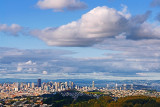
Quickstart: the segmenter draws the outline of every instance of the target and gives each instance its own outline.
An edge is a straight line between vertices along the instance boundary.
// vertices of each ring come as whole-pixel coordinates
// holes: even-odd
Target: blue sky
[[[46,78],[50,75],[56,75],[55,78],[60,79],[62,78],[57,75],[64,75],[64,78],[89,78],[92,74],[91,78],[100,79],[157,79],[157,73],[158,75],[160,70],[159,63],[160,49],[158,48],[160,44],[160,23],[159,25],[160,18],[158,18],[160,11],[160,0],[100,0],[47,0],[2,0],[0,3],[0,62],[0,74],[5,78],[15,78],[15,76],[20,74],[27,75],[23,78],[39,78],[37,77]],[[42,54],[48,52],[51,54],[49,57]],[[98,75],[101,78],[97,78]]]

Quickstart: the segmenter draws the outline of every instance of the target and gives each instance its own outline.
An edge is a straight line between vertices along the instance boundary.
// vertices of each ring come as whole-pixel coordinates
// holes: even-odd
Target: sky
[[[160,4],[160,0],[1,0],[0,3],[0,74],[1,78],[33,79],[41,78],[44,79],[89,79],[112,80],[159,80],[160,76]]]

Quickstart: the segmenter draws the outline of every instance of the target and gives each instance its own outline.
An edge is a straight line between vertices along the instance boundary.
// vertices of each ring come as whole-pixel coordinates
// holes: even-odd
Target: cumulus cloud
[[[30,59],[29,61],[23,62],[19,62],[17,65],[17,72],[37,72],[37,67],[36,69],[37,65],[36,63],[31,61]]]
[[[155,7],[160,6],[160,0],[153,0],[150,5],[153,7]]]
[[[103,42],[105,39],[110,38],[124,37],[128,39],[138,40],[143,39],[160,39],[160,28],[159,24],[146,22],[152,12],[151,11],[147,11],[146,13],[134,16],[130,16],[132,15],[127,11],[127,6],[123,5],[122,6],[122,10],[120,11],[115,10],[114,8],[110,8],[105,6],[101,7],[97,7],[85,14],[78,20],[56,28],[52,28],[50,27],[40,30],[31,30],[30,33],[32,35],[39,38],[51,46],[62,46],[79,47],[92,46],[99,43]],[[11,24],[13,25],[9,26],[5,24],[1,24],[0,27],[0,31],[14,35],[18,35],[22,31],[22,27],[16,24]],[[119,35],[123,35],[124,36],[119,36]],[[157,18],[158,20],[158,15]]]
[[[112,37],[119,34],[120,33],[126,29],[126,26],[123,26],[127,23],[127,19],[121,14],[123,13],[115,10],[115,9],[104,6],[105,7],[99,7],[95,8],[89,12],[83,15],[80,20],[76,21],[74,21],[66,25],[61,26],[57,28],[48,28],[41,30],[35,30],[31,32],[34,35],[45,41],[48,45],[57,46],[89,46],[101,41],[105,38]]]
[[[47,71],[43,71],[42,74],[47,75],[49,73]]]
[[[148,11],[144,14],[137,15],[132,17],[130,21],[132,21],[129,23],[138,24],[142,24],[143,23],[148,19],[152,12],[150,11]]]
[[[131,15],[128,11],[128,7],[126,5],[122,4],[121,7],[122,5],[122,11],[119,11],[119,15],[120,13],[121,15],[126,17],[128,20],[131,16]]]
[[[53,9],[55,11],[63,11],[64,9],[71,10],[83,9],[87,7],[85,3],[80,1],[81,0],[39,0],[37,4],[38,7],[42,9]]]
[[[22,67],[18,66],[17,69],[18,72],[22,71],[24,69]]]
[[[24,63],[27,65],[35,65],[37,63],[34,63],[30,60]]]
[[[155,24],[151,24],[146,22],[142,23],[141,25],[137,26],[135,26],[131,27],[130,32],[128,32],[127,38],[132,39],[138,39],[136,40],[141,39],[159,39],[160,37],[160,26]]]
[[[105,39],[110,38],[117,38],[118,35],[122,35],[123,34],[125,38],[130,39],[135,39],[133,40],[140,39],[147,39],[160,38],[160,26],[157,24],[152,23],[148,23],[147,20],[149,17],[151,13],[151,11],[147,11],[146,13],[139,15],[133,16],[127,11],[127,7],[124,5],[122,5],[122,10],[120,11],[115,10],[115,9],[104,6],[102,7],[97,7],[93,9],[87,13],[83,15],[82,15],[81,19],[78,20],[56,28],[50,28],[50,27],[40,30],[33,30],[29,33],[41,39],[51,46],[70,46],[74,47],[78,46],[79,47],[90,46],[103,42]],[[11,24],[13,25],[9,26],[5,24],[1,24],[0,27],[0,31],[3,32],[8,33],[12,35],[17,35],[22,32],[23,27],[20,26],[16,24]]]
[[[151,13],[151,11],[147,11],[146,13],[140,15],[132,16],[131,18],[131,14],[127,12],[127,7],[125,6],[124,5],[122,11],[118,11],[112,8],[109,8],[105,6],[102,7],[97,7],[93,9],[87,13],[83,15],[82,15],[81,19],[72,22],[65,25],[63,25],[57,28],[47,28],[40,30],[35,30],[31,31],[31,34],[41,39],[51,46],[91,46],[93,45],[101,42],[107,38],[116,38],[118,35],[125,34],[126,38],[129,39],[147,39],[160,38],[160,26],[152,23],[148,23],[147,20],[149,17]]]
[[[19,26],[21,25],[13,24],[9,26],[6,24],[0,24],[0,32],[8,33],[12,35],[17,35],[21,32],[19,31],[22,31],[23,27]]]

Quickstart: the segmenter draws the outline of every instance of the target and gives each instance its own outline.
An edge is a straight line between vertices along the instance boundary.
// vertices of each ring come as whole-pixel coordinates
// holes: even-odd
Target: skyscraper
[[[34,83],[32,83],[32,88],[34,88]]]
[[[133,84],[131,84],[131,90],[133,90]]]
[[[41,79],[38,79],[37,83],[37,87],[41,87]]]
[[[28,83],[28,88],[30,88],[30,83]]]
[[[17,83],[15,83],[15,91],[19,91],[20,89],[20,85],[17,81]]]
[[[119,89],[118,88],[118,84],[116,82],[115,86],[115,90]]]
[[[126,90],[126,84],[122,85],[124,86],[124,90]]]
[[[94,81],[92,81],[92,89],[96,88],[95,87]]]
[[[72,81],[71,83],[71,89],[75,88],[74,87],[74,83]]]
[[[106,88],[109,89],[109,84],[108,85],[107,83]]]

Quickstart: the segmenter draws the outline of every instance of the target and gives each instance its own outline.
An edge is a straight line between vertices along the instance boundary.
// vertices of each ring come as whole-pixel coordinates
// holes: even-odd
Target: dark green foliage
[[[82,102],[81,102],[74,104],[73,104],[68,107],[160,107],[160,98],[154,98],[146,96],[131,96],[123,98],[118,99],[118,101],[113,101],[111,97],[107,96],[102,96],[98,99],[92,99],[88,101]]]
[[[106,107],[107,103],[108,104],[112,101],[113,101],[111,97],[107,96],[103,96],[98,99],[92,99],[88,101],[80,102],[79,102],[75,104],[70,105],[70,107]]]
[[[80,102],[87,101],[91,99],[94,99],[95,97],[84,95],[82,96],[78,96],[78,99],[77,97],[76,102]]]
[[[74,99],[72,97],[68,96],[63,97],[61,94],[58,93],[56,94],[52,97],[45,99],[44,99],[43,103],[48,104],[52,104],[53,106],[54,107],[63,107],[63,106],[68,104],[72,104],[72,103]]]
[[[114,103],[119,107],[160,107],[160,103],[158,102],[157,102],[156,98],[154,98],[146,96],[129,96],[127,97],[118,99],[118,101]],[[110,103],[109,106],[110,107],[111,107],[111,105]],[[112,106],[112,107],[116,107],[117,106]]]
[[[87,94],[92,94],[95,95],[93,94],[101,95],[104,93],[102,92],[97,90],[93,90],[93,91],[84,92]]]
[[[64,97],[60,94],[58,93],[52,97],[46,99],[45,98],[43,102],[46,104],[50,104],[54,107],[160,107],[160,98],[154,98],[146,96],[130,96],[122,98],[120,98],[116,101],[115,101],[109,96],[102,96],[98,99],[97,99],[94,97],[85,95],[81,96],[80,96],[75,100],[71,97],[70,96]]]

